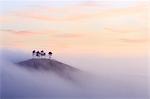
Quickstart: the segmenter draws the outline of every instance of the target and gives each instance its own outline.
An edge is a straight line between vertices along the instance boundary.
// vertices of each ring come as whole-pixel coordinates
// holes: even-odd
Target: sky
[[[30,57],[31,59],[31,53],[33,49],[37,50],[52,51],[53,53],[52,58],[69,65],[84,71],[94,74],[99,75],[99,78],[109,79],[106,83],[102,80],[100,80],[100,84],[104,83],[108,88],[107,83],[112,83],[113,92],[116,90],[120,91],[124,90],[130,94],[136,92],[135,96],[140,94],[137,93],[146,94],[149,90],[149,85],[150,69],[150,58],[148,55],[150,39],[149,31],[150,25],[148,24],[150,18],[148,14],[149,12],[149,4],[148,0],[0,0],[0,51],[2,54],[2,58],[8,63],[3,63],[0,56],[0,62],[2,61],[3,64],[0,67],[5,75],[9,74],[16,79],[21,78],[19,82],[26,81],[30,79],[36,80],[37,77],[33,75],[29,75],[24,72],[17,67],[13,67],[6,61],[11,61],[12,63],[16,63],[16,61],[24,60]],[[14,80],[12,82],[16,84],[10,84],[11,79],[3,76],[2,80],[6,81],[4,84],[11,86],[8,88],[13,88],[17,86],[17,90],[20,88],[19,84]],[[46,89],[52,87],[47,82],[42,85],[41,83],[41,79],[44,80],[44,76],[38,77],[39,81],[38,86],[49,85]],[[102,90],[103,90],[103,85],[99,86],[94,83],[90,85],[94,85]],[[113,80],[118,82],[116,89],[113,85],[114,84]],[[26,89],[30,89],[34,87],[33,85],[31,88],[24,88]],[[23,91],[15,91],[18,93]],[[60,81],[55,81],[54,83]],[[121,85],[124,87],[119,87]]]
[[[29,51],[33,49],[38,49],[51,50],[57,53],[78,54],[93,54],[107,56],[116,56],[120,55],[137,56],[145,55],[147,53],[148,35],[148,1],[134,0],[123,0],[125,1],[117,0],[66,0],[62,1],[56,0],[10,0],[0,0],[1,5],[0,22],[0,32],[2,39],[1,48],[14,48]]]

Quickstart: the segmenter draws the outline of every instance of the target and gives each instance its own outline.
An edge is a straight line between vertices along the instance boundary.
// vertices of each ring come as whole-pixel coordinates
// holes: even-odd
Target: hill
[[[63,63],[53,59],[31,59],[23,61],[22,61],[16,64],[18,65],[25,68],[29,70],[34,70],[39,71],[52,72],[56,74],[62,78],[64,78],[72,81],[76,80],[76,76],[74,76],[80,72],[81,73],[82,71],[69,65]]]

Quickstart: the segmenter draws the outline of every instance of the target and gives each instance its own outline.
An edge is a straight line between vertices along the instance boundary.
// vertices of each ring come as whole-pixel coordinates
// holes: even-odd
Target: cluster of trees
[[[32,53],[33,59],[35,57],[39,58],[37,57],[41,58],[39,57],[43,58],[46,57],[46,53],[42,50],[43,51],[39,51],[33,50]],[[51,58],[51,57],[53,53],[51,52],[49,52],[47,53],[49,58]]]

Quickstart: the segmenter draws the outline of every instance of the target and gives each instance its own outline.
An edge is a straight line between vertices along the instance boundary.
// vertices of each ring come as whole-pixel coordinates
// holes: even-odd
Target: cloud
[[[136,76],[130,75],[114,75],[116,74],[110,75],[106,74],[98,77],[95,77],[95,75],[89,75],[81,76],[80,74],[78,75],[80,78],[83,85],[78,85],[68,82],[68,81],[61,78],[55,74],[51,72],[37,71],[33,71],[27,70],[18,66],[14,64],[14,60],[10,60],[10,58],[12,59],[16,59],[15,61],[16,63],[16,60],[21,61],[20,58],[27,57],[23,55],[19,55],[18,51],[12,51],[10,52],[5,50],[5,52],[3,52],[5,59],[1,58],[0,63],[1,61],[0,69],[1,67],[1,85],[2,83],[1,97],[6,99],[15,98],[34,98],[39,97],[39,99],[43,99],[43,98],[47,99],[52,98],[59,99],[61,96],[61,99],[70,99],[77,98],[86,99],[90,97],[95,98],[93,99],[108,98],[115,98],[117,97],[121,99],[122,98],[128,98],[137,99],[137,97],[143,99],[148,99],[147,81],[148,81],[146,77],[144,76],[134,75]],[[118,68],[124,68],[124,70],[127,66],[125,65],[127,61],[121,60],[120,58],[115,61],[117,65],[118,64],[125,63],[123,67],[117,66],[116,65],[116,69],[118,72]],[[104,60],[106,59],[101,59],[102,61],[101,65],[106,65],[105,62],[109,65],[113,62],[112,59]],[[79,55],[80,59],[80,64],[84,65],[81,58]],[[91,56],[89,61],[95,59]],[[9,56],[5,56],[6,55],[8,54],[9,52]],[[87,61],[85,61],[87,65],[88,65]],[[131,59],[128,64],[130,63]],[[110,66],[113,68],[115,67]],[[136,61],[138,60],[133,60]],[[131,67],[130,70],[132,69]]]
[[[14,34],[25,35],[36,34],[36,32],[33,32],[24,30],[18,31],[20,30],[16,31],[18,30],[8,29],[0,29],[0,31],[5,32],[13,33]]]
[[[1,48],[0,51],[1,54],[0,59],[5,60],[9,62],[16,63],[16,62],[30,58],[31,58],[30,54],[26,52],[20,51],[22,50],[15,49]]]
[[[0,23],[10,23],[14,22],[13,18],[12,20],[10,16],[1,15],[0,18]]]
[[[53,35],[53,37],[64,38],[79,38],[83,36],[84,35],[78,34],[66,33],[62,33],[64,34],[59,34]]]
[[[131,43],[144,43],[148,42],[148,39],[144,38],[146,39],[131,39],[127,38],[123,38],[118,40],[122,41],[120,42]]]
[[[78,21],[86,19],[87,20],[91,18],[101,18],[116,17],[127,15],[138,13],[145,10],[145,6],[144,3],[138,4],[134,4],[126,8],[112,8],[107,7],[109,8],[102,7],[105,9],[101,9],[101,6],[98,6],[94,5],[93,4],[89,2],[90,3],[86,2],[89,3],[85,5],[84,4],[82,5],[71,6],[56,8],[58,7],[48,8],[44,9],[46,10],[37,9],[31,10],[27,10],[19,12],[14,13],[14,15],[22,17],[30,18],[35,19],[46,21],[56,22],[65,21]],[[90,6],[88,4],[92,4],[92,5],[93,6]]]
[[[104,30],[110,31],[116,33],[128,33],[133,31],[133,28],[132,30],[126,29],[119,29],[109,28],[105,27]]]

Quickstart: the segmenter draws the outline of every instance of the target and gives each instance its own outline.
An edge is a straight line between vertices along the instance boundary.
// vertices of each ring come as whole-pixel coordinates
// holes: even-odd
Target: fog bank
[[[2,51],[1,58],[0,64],[1,72],[1,95],[2,99],[44,99],[42,98],[47,99],[51,98],[56,99],[87,99],[131,99],[148,99],[148,76],[136,75],[131,76],[130,74],[129,76],[123,75],[119,76],[114,74],[110,76],[106,74],[98,75],[100,76],[93,75],[86,77],[88,76],[81,76],[78,74],[79,79],[82,84],[80,85],[70,82],[61,78],[55,74],[51,73],[53,72],[30,71],[26,69],[20,67],[15,64],[15,63],[20,61],[21,60],[27,59],[31,57],[31,56],[22,52],[8,51]],[[81,65],[83,65],[82,62]]]

